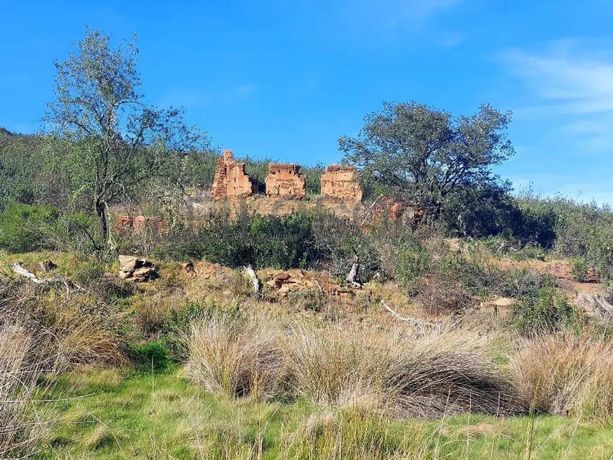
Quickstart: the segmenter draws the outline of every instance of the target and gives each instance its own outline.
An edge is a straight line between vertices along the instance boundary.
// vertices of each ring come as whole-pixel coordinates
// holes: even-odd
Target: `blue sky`
[[[0,125],[17,132],[37,131],[46,103],[53,99],[54,59],[64,59],[88,26],[109,32],[117,43],[137,32],[144,95],[151,104],[184,106],[189,121],[210,134],[215,145],[233,149],[237,155],[304,163],[339,161],[338,136],[358,134],[364,114],[379,110],[383,101],[419,101],[457,113],[470,114],[484,101],[514,113],[510,134],[518,153],[497,170],[520,189],[533,182],[535,191],[544,194],[562,193],[573,198],[613,203],[613,2],[609,0],[562,1],[422,0],[175,1],[23,2],[0,0]]]

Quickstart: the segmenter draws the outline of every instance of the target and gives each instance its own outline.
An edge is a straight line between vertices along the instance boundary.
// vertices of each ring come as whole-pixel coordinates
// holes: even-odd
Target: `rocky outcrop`
[[[215,200],[219,200],[229,198],[248,197],[254,193],[254,185],[252,179],[245,173],[245,163],[241,162],[235,162],[232,151],[226,150],[223,154],[217,161],[212,188],[212,195]]]
[[[306,179],[300,172],[300,166],[293,164],[281,164],[271,163],[269,166],[269,171],[265,180],[266,190],[266,195],[273,197],[281,197],[297,199],[302,199],[306,194]]]
[[[357,171],[355,167],[336,165],[331,165],[327,167],[326,171],[321,178],[321,195],[328,198],[332,198],[350,202],[359,203],[362,198],[362,190],[360,185]]]

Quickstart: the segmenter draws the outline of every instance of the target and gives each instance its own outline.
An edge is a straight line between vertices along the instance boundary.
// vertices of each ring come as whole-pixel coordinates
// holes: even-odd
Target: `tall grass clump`
[[[398,345],[386,367],[385,390],[388,395],[395,400],[395,411],[398,415],[413,417],[436,417],[446,414],[455,414],[472,412],[499,415],[508,415],[522,412],[525,408],[516,400],[513,387],[488,355],[491,341],[472,332],[459,330],[427,335],[416,340],[406,340]]]
[[[522,342],[519,349],[512,358],[509,366],[511,374],[520,395],[533,411],[565,415],[571,415],[609,419],[613,416],[613,342],[609,341],[563,333],[553,335],[539,336]]]
[[[63,287],[53,287],[32,285],[26,282],[14,282],[6,285],[0,285],[0,295],[4,297],[5,301],[0,297],[0,318],[13,318],[33,336],[46,341],[44,347],[37,346],[30,350],[31,358],[52,363],[53,370],[59,372],[80,365],[88,364],[121,363],[124,359],[122,348],[123,340],[119,332],[114,306],[95,298],[89,293],[78,291],[69,292]]]
[[[188,343],[189,352],[188,371],[192,379],[210,391],[224,393],[232,397],[250,396],[259,399],[269,399],[277,394],[283,368],[283,363],[279,346],[278,332],[264,323],[251,322],[246,324],[226,318],[214,318],[198,323],[193,326]]]
[[[0,326],[0,458],[19,458],[31,454],[38,442],[45,432],[45,422],[34,414],[32,400],[33,394],[36,389],[36,384],[44,369],[43,363],[31,361],[28,355],[35,343],[31,336],[22,328],[13,324]]]
[[[286,337],[283,348],[288,370],[288,385],[293,394],[317,404],[323,404],[341,406],[380,406],[382,402],[383,372],[388,353],[375,338],[337,329],[320,329],[305,325],[296,325]]]
[[[360,408],[400,416],[436,417],[448,413],[476,412],[499,415],[521,412],[525,409],[514,397],[513,388],[487,354],[487,341],[467,332],[435,332],[421,337],[404,329],[389,331],[345,329],[301,323],[284,327],[260,320],[247,320],[243,323],[212,320],[195,325],[189,340],[190,354],[188,368],[192,379],[211,391],[222,392],[234,397],[252,395],[269,398],[298,399],[325,406]]]

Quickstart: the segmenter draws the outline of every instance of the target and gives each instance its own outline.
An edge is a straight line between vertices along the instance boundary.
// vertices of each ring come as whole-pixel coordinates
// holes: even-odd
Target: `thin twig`
[[[434,323],[425,321],[410,317],[406,317],[402,316],[389,306],[385,301],[381,300],[381,305],[397,319],[405,322],[409,322],[415,325],[420,326],[434,327],[437,325]]]

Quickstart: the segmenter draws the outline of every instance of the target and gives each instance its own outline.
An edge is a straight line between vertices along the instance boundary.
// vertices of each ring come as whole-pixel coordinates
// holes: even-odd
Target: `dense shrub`
[[[398,280],[410,295],[417,293],[418,279],[427,272],[430,266],[431,260],[431,255],[427,249],[417,240],[410,240],[398,245],[396,268],[396,276]]]
[[[380,268],[380,254],[373,241],[379,236],[366,233],[356,222],[346,218],[340,218],[328,213],[315,214],[313,221],[313,233],[316,252],[318,256],[318,262],[334,276],[345,277],[355,261],[359,262],[358,279],[365,281],[371,279]]]
[[[550,284],[542,287],[535,293],[527,295],[514,305],[513,317],[518,330],[525,335],[533,335],[541,333],[548,333],[568,328],[576,328],[580,326],[580,318],[579,314],[568,301],[565,295],[556,289],[554,285]]]
[[[170,238],[169,243],[158,250],[158,254],[182,260],[189,259],[202,259],[232,267],[237,267],[251,264],[261,267],[287,268],[314,266],[319,257],[315,250],[311,216],[303,213],[295,213],[285,217],[252,215],[242,212],[235,219],[226,214],[219,214],[212,216],[200,226],[178,229]]]
[[[556,221],[557,217],[555,211],[544,201],[532,201],[528,203],[520,203],[521,214],[518,219],[514,220],[511,225],[512,235],[524,244],[535,243],[544,248],[552,248],[556,240]]]
[[[613,279],[613,213],[609,207],[601,207],[593,203],[588,204],[575,202],[564,198],[545,199],[528,198],[519,201],[524,214],[521,232],[516,231],[524,240],[538,243],[543,247],[552,249],[558,257],[566,257],[583,258],[589,266],[594,267],[601,278],[605,280]]]
[[[534,294],[541,288],[546,285],[551,285],[553,282],[551,278],[538,273],[524,269],[512,270],[502,273],[501,281],[494,293],[505,297],[520,298]]]
[[[28,252],[52,247],[52,243],[48,239],[50,227],[51,229],[59,218],[59,212],[50,206],[18,204],[14,203],[7,206],[5,210],[0,213],[0,247],[11,252]]]
[[[510,235],[513,223],[521,219],[521,212],[516,203],[509,194],[509,186],[505,183],[481,187],[470,187],[462,189],[450,196],[444,206],[441,218],[448,234],[467,237],[484,237],[503,234]]]

